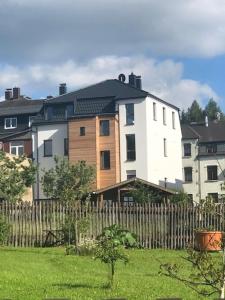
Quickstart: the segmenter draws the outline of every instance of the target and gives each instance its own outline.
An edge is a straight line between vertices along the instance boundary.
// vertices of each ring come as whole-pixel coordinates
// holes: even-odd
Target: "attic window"
[[[13,118],[5,118],[4,121],[4,128],[7,129],[12,129],[17,128],[17,118],[15,117],[11,117]]]

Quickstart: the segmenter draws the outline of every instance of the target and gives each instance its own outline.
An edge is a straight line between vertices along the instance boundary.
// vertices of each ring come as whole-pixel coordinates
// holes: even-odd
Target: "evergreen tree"
[[[217,115],[219,112],[220,116],[220,119],[224,119],[224,116],[221,110],[221,109],[216,102],[216,100],[215,102],[212,98],[210,99],[209,99],[208,103],[205,108],[205,114],[207,115],[209,120],[213,121],[213,120],[217,119]]]
[[[200,122],[204,121],[204,115],[203,111],[200,106],[196,100],[194,100],[190,108],[188,108],[187,115],[187,119],[189,123],[192,122]]]

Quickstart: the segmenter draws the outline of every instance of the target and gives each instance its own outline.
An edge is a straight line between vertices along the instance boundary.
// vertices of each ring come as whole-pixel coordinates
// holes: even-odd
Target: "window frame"
[[[157,121],[157,111],[156,102],[153,102],[153,120],[156,121]]]
[[[207,144],[206,147],[206,151],[208,154],[212,154],[217,153],[217,144],[215,143],[211,144]]]
[[[207,166],[207,181],[218,181],[218,166],[216,165],[211,165]],[[212,168],[215,168],[216,169],[216,173],[214,174],[213,173]],[[211,173],[209,173],[210,171],[210,167],[211,169]],[[214,176],[215,174],[217,175],[215,176]]]
[[[184,181],[185,183],[189,183],[193,182],[193,168],[191,167],[184,167]],[[186,174],[186,171],[190,171],[189,175],[187,172]],[[190,179],[189,177],[190,175]]]
[[[99,130],[100,136],[110,136],[110,120],[100,120],[99,125]],[[103,124],[108,124],[106,128],[107,128],[105,132],[104,133],[104,128]]]
[[[183,156],[186,157],[191,157],[192,154],[191,143],[184,143],[183,146]],[[188,146],[186,145],[190,145],[190,152],[186,151],[188,152],[185,151],[185,146]],[[190,155],[186,155],[189,154],[190,153]]]
[[[100,170],[110,170],[111,168],[111,163],[110,154],[110,150],[104,150],[100,151]],[[108,155],[108,164],[109,165],[105,164],[105,157],[102,157],[107,153]]]
[[[129,125],[134,125],[134,103],[127,103],[126,105],[125,103],[126,117],[126,125],[131,126]],[[127,108],[132,107],[132,111],[131,112],[127,111],[130,110]],[[129,119],[130,115],[131,117],[131,122]]]
[[[176,125],[175,120],[175,113],[176,112],[172,111],[172,128],[175,129],[176,129],[175,123]]]
[[[167,146],[167,140],[165,137],[163,140],[163,149],[164,157],[168,157],[168,152],[167,149],[168,151]]]
[[[162,108],[163,112],[163,125],[167,125],[166,118],[166,108],[164,107]]]
[[[81,128],[80,126],[80,136],[85,136],[86,134],[86,129],[83,125]]]
[[[24,149],[25,151],[24,142],[22,141],[11,141],[9,146],[9,150],[10,154],[18,156],[20,156],[24,155]],[[19,148],[23,148],[23,153],[21,154],[19,154]],[[15,148],[16,149],[16,153],[14,153],[16,154],[12,153],[12,148]],[[17,143],[19,145],[12,145],[13,143]]]
[[[64,156],[68,156],[69,152],[68,141],[69,143],[68,138],[64,138]]]
[[[13,129],[17,128],[17,117],[8,117],[4,118],[4,129]],[[16,125],[14,126],[12,126],[12,121],[13,119],[16,120]],[[7,120],[10,120],[10,126],[9,127],[7,126],[6,125]]]
[[[126,160],[131,162],[132,161],[136,161],[136,139],[135,134],[126,134]],[[134,137],[134,149],[128,149],[128,138],[131,138],[129,137]],[[135,154],[133,156],[131,155],[130,157],[130,153],[131,153]]]
[[[52,139],[48,139],[43,141],[44,151],[44,157],[52,157],[53,155],[53,143]],[[46,144],[47,142],[51,142],[51,154],[46,154]]]

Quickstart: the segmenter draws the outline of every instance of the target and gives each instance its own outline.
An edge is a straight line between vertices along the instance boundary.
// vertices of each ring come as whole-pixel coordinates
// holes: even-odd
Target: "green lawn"
[[[89,257],[71,256],[65,256],[65,251],[61,248],[55,248],[39,249],[1,248],[0,253],[0,299],[4,298],[11,299],[30,300],[54,298],[84,299],[110,299],[123,298],[132,300],[135,299],[156,299],[162,297],[181,297],[184,299],[204,299],[191,290],[171,279],[163,276],[158,275],[159,267],[158,259],[163,262],[174,262],[183,264],[183,260],[179,257],[185,253],[181,251],[161,250],[142,250],[128,251],[130,259],[129,265],[118,264],[115,279],[115,284],[112,290],[107,287],[107,277],[108,271],[107,266]]]

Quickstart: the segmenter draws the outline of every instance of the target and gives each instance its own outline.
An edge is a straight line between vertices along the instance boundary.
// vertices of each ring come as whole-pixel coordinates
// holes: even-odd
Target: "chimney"
[[[205,119],[205,127],[208,127],[209,123],[208,122],[208,116],[206,114]]]
[[[137,76],[132,72],[129,76],[129,85],[131,85],[133,87],[140,89],[142,89],[142,85],[141,76]]]
[[[66,83],[61,83],[59,86],[59,95],[62,95],[67,93],[67,88]]]
[[[11,100],[13,98],[12,95],[12,89],[10,88],[11,89],[6,89],[5,92],[5,100]]]
[[[136,88],[141,89],[142,89],[142,83],[141,76],[136,76]]]
[[[13,99],[19,99],[20,97],[20,88],[18,87],[14,87],[13,90]]]

